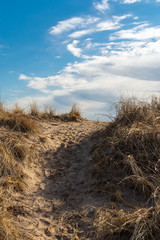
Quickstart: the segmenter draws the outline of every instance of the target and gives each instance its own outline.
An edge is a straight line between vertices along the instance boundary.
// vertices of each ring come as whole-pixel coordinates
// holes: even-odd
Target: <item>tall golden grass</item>
[[[35,134],[39,133],[39,127],[37,123],[37,120],[45,118],[50,120],[51,119],[65,121],[78,121],[81,117],[80,112],[75,104],[69,113],[58,115],[56,115],[55,111],[52,107],[48,105],[44,107],[44,112],[40,111],[36,102],[31,103],[30,110],[27,114],[17,103],[11,110],[7,110],[4,106],[2,102],[0,102],[0,240],[22,240],[21,234],[19,231],[18,227],[14,225],[13,215],[16,217],[19,211],[17,206],[12,206],[12,197],[15,192],[19,192],[23,193],[25,189],[25,174],[23,168],[23,163],[29,163],[34,160],[37,156],[37,151],[33,144],[30,146],[27,142],[26,137],[28,137],[28,134]]]
[[[81,115],[80,109],[79,109],[78,105],[74,104],[71,109],[69,113],[62,114],[58,116],[62,121],[79,121],[84,120]]]
[[[46,118],[64,121],[79,121],[84,120],[81,115],[80,109],[79,108],[77,104],[73,104],[70,111],[67,113],[60,114],[56,114],[56,110],[50,105],[44,105],[44,111],[40,111],[40,109],[38,107],[37,102],[33,101],[30,105],[30,109],[29,113],[33,116],[40,118]]]
[[[15,213],[17,209],[12,209],[12,199],[14,192],[23,192],[25,188],[24,180],[25,176],[22,163],[27,161],[28,162],[35,158],[36,154],[36,151],[32,145],[32,147],[28,145],[23,134],[28,134],[37,133],[37,126],[31,118],[25,114],[24,114],[22,109],[16,105],[10,112],[5,108],[1,102],[0,105],[0,240],[17,240],[21,239],[20,234],[18,228],[14,224],[13,214]]]
[[[116,105],[116,116],[114,120],[110,122],[105,131],[100,137],[99,143],[95,148],[91,160],[93,164],[93,173],[95,191],[103,194],[106,199],[106,208],[101,208],[97,211],[93,222],[95,239],[118,240],[148,240],[152,239],[156,240],[160,240],[160,98],[156,97],[152,97],[151,101],[141,101],[134,97],[129,99],[121,98]],[[56,115],[55,110],[49,106],[45,106],[44,113],[40,111],[36,103],[34,103],[30,106],[30,110],[27,114],[17,105],[10,111],[6,110],[1,102],[0,104],[0,127],[5,134],[0,136],[0,209],[1,213],[0,218],[0,240],[9,239],[21,239],[18,229],[13,225],[12,214],[14,210],[11,205],[12,192],[17,191],[24,192],[24,177],[22,162],[32,159],[36,156],[36,151],[26,144],[24,137],[27,134],[37,134],[39,127],[35,122],[39,119],[51,119],[65,121],[78,121],[83,120],[79,108],[74,104],[69,113]]]
[[[15,206],[13,209],[12,202],[12,198],[15,192],[19,192],[23,193],[25,189],[25,182],[26,176],[23,169],[23,163],[29,164],[31,160],[34,160],[37,156],[37,152],[33,145],[31,146],[28,144],[22,132],[17,134],[14,130],[10,130],[3,128],[3,136],[1,131],[0,138],[0,239],[4,240],[11,240],[16,239],[14,240],[22,239],[19,231],[17,226],[14,226],[14,222],[13,215],[17,215],[18,208]]]
[[[98,188],[100,192],[106,192],[111,207],[104,209],[98,211],[95,222],[95,233],[98,239],[144,240],[155,239],[160,239],[160,192],[158,191],[160,188],[160,166],[159,162],[160,156],[160,98],[156,97],[152,97],[151,101],[140,101],[134,97],[126,99],[122,98],[116,105],[116,117],[107,127],[101,141],[97,146],[91,159],[94,165],[93,175],[95,180],[96,192]]]

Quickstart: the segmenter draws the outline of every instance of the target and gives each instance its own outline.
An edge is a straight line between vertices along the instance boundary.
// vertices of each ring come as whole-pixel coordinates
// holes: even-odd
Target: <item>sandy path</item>
[[[105,127],[107,123],[89,121],[81,122],[71,122],[67,123],[61,122],[51,122],[49,123],[44,121],[41,123],[42,133],[37,137],[32,137],[29,139],[35,143],[39,150],[39,158],[33,163],[31,163],[30,168],[25,170],[30,177],[28,180],[28,186],[26,192],[23,196],[17,193],[15,203],[21,210],[17,215],[18,224],[23,233],[24,237],[28,235],[35,240],[44,240],[57,239],[61,240],[78,239],[96,239],[92,234],[92,222],[94,214],[97,208],[104,205],[104,199],[94,194],[94,189],[93,180],[91,176],[92,165],[89,159],[93,145],[97,143],[98,140],[96,132]]]

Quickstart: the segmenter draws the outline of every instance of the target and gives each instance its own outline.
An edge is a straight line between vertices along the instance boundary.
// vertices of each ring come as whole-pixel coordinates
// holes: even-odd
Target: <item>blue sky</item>
[[[104,118],[97,114],[106,114],[112,111],[114,102],[118,99],[120,95],[135,95],[141,98],[150,96],[159,93],[160,85],[160,0],[74,0],[13,0],[1,1],[0,16],[0,87],[1,98],[6,102],[14,104],[16,101],[24,108],[28,107],[32,100],[36,99],[39,105],[49,104],[56,108],[58,113],[66,111],[75,103],[79,104],[81,110],[84,116],[90,119]]]

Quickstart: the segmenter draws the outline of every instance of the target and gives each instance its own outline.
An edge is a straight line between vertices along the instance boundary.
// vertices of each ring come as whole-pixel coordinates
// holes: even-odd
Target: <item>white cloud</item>
[[[81,48],[78,48],[76,47],[79,42],[80,41],[74,40],[72,43],[67,45],[68,52],[69,50],[73,55],[77,57],[81,57],[82,52]]]
[[[50,32],[50,34],[61,34],[63,32],[68,31],[72,29],[74,29],[78,26],[83,23],[83,18],[77,17],[72,18],[67,20],[61,21],[56,25],[57,26],[51,27]]]
[[[34,77],[31,79],[30,80],[28,86],[29,87],[35,89],[41,90],[45,90],[47,87],[48,86],[48,82],[46,78]]]
[[[117,32],[114,33],[110,38],[110,40],[123,39],[142,40],[153,39],[159,39],[160,37],[160,26],[152,27],[146,27],[146,23],[145,25],[139,26],[131,29],[125,30],[121,30]]]
[[[19,80],[31,80],[32,78],[27,76],[23,74],[20,74],[19,76]]]
[[[141,2],[141,0],[123,0],[122,3],[126,4],[130,4],[138,2]]]
[[[111,49],[110,53],[105,56],[94,56],[79,63],[68,64],[59,74],[43,78],[36,77],[32,78],[25,76],[28,82],[28,87],[39,90],[42,92],[46,92],[46,97],[52,100],[55,105],[64,109],[63,105],[70,106],[75,102],[80,103],[84,114],[84,116],[93,118],[93,113],[99,111],[104,113],[110,110],[111,103],[122,94],[127,93],[131,93],[141,97],[143,97],[145,93],[150,94],[158,92],[160,89],[160,83],[159,79],[160,73],[160,40],[155,41],[149,41],[146,45],[146,41],[134,42],[113,42],[108,45]],[[74,44],[78,44],[77,40]],[[88,105],[88,108],[84,107]]]
[[[104,21],[97,24],[97,26],[96,26],[98,31],[115,30],[117,29],[120,28],[121,25],[117,22],[112,21],[110,20],[106,20],[108,21]]]
[[[103,21],[99,21],[99,23],[95,23],[93,27],[93,24],[89,29],[79,30],[81,31],[76,31],[70,34],[68,37],[73,38],[79,38],[86,35],[97,32],[104,31],[114,30],[118,29],[123,25],[120,22],[125,19],[129,17],[133,17],[132,16],[131,14],[127,14],[125,15],[117,16],[113,16],[113,18],[112,19]]]
[[[34,102],[35,100],[37,104],[38,102],[39,107],[44,107],[45,104],[50,104],[52,107],[53,100],[53,96],[51,95],[47,96],[27,96],[16,99],[13,102],[13,107],[15,103],[18,103],[19,106],[23,108],[22,109],[26,110],[24,111],[30,110],[30,104]]]
[[[145,93],[149,94],[156,93],[160,90],[160,26],[151,26],[146,22],[137,22],[138,26],[133,26],[133,22],[139,18],[129,14],[119,16],[115,16],[103,18],[96,18],[88,16],[84,17],[76,17],[60,22],[55,26],[51,28],[50,33],[56,35],[70,31],[66,40],[63,44],[67,47],[67,50],[75,56],[82,59],[81,61],[68,64],[56,75],[43,77],[27,76],[21,73],[18,79],[27,81],[27,87],[37,90],[40,94],[44,93],[44,98],[39,97],[40,102],[50,103],[51,101],[58,108],[64,109],[64,105],[67,107],[72,105],[75,102],[80,103],[84,116],[88,117],[99,111],[104,113],[110,110],[111,103],[121,94],[130,93],[143,97]],[[101,42],[95,42],[94,38],[89,38],[79,41],[76,39],[87,35],[104,31],[117,30],[109,35],[106,34],[108,40],[103,39]],[[109,8],[108,1],[94,2],[94,6],[98,11],[103,12]],[[121,22],[129,17],[133,20],[128,23],[132,28],[126,30],[126,21]],[[123,3],[130,4],[139,1],[133,0],[123,0]],[[84,51],[86,55],[83,55]]]
[[[58,22],[58,24],[57,25],[50,28],[50,34],[58,35],[59,34],[63,34],[61,33],[65,32],[69,31],[78,27],[83,28],[90,24],[97,22],[99,18],[93,17],[83,17],[85,18],[79,17],[75,17],[62,21]]]
[[[108,0],[102,0],[101,3],[97,2],[97,1],[93,3],[94,6],[98,11],[103,12],[107,9],[109,9],[109,7]]]
[[[96,30],[93,29],[89,29],[87,30],[83,30],[74,32],[68,36],[71,38],[79,38],[85,35],[86,35],[90,34]]]
[[[146,56],[151,56],[155,54],[160,54],[160,40],[156,40],[158,41],[147,41],[149,42],[143,41],[128,41],[116,42],[112,42],[105,44],[99,45],[99,49],[103,55],[110,56],[116,55],[115,56],[121,55],[131,57]],[[94,43],[93,47],[95,45]]]
[[[134,19],[138,19],[135,17],[132,16],[134,15],[130,14],[124,14],[126,15],[117,16],[113,16],[113,19],[117,22],[119,22],[129,17],[133,17]]]

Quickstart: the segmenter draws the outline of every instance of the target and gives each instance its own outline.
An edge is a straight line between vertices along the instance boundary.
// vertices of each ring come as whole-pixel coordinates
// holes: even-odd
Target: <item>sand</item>
[[[36,240],[50,240],[56,239],[60,240],[79,239],[97,239],[93,232],[93,222],[96,211],[101,207],[105,206],[105,200],[103,196],[96,194],[92,172],[92,163],[90,159],[93,150],[99,139],[99,132],[106,127],[107,123],[93,121],[71,122],[63,122],[43,120],[39,122],[39,134],[29,136],[28,140],[38,151],[38,155],[34,162],[28,163],[23,167],[28,177],[25,178],[25,190],[24,194],[16,193],[14,203],[19,210],[16,215],[15,221],[24,239],[29,238]]]

